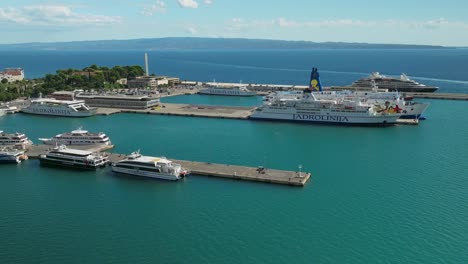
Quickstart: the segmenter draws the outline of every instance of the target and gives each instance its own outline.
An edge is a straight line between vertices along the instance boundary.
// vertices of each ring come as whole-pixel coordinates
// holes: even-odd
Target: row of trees
[[[131,66],[116,66],[111,68],[105,67],[100,67],[96,65],[92,65],[81,69],[73,69],[57,70],[55,74],[48,74],[43,78],[28,80],[17,81],[10,83],[6,80],[0,80],[0,101],[10,101],[20,97],[38,96],[41,92],[44,96],[58,90],[67,90],[82,89],[86,90],[93,89],[104,89],[121,88],[124,86],[117,83],[117,80],[124,78],[130,78],[144,75],[144,71],[142,67],[137,65]]]

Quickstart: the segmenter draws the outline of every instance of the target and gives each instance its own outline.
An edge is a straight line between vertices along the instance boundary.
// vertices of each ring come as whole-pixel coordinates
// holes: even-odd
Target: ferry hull
[[[64,161],[52,160],[48,159],[40,158],[40,164],[43,166],[58,167],[62,167],[75,169],[80,170],[96,170],[97,168],[104,167],[107,165],[105,164],[95,166],[93,166],[82,164],[75,164],[70,162]]]
[[[369,116],[334,116],[319,114],[305,114],[283,113],[268,113],[256,111],[248,118],[252,119],[269,120],[292,122],[298,122],[316,124],[342,125],[363,126],[389,126],[394,125],[399,117],[398,115]]]
[[[24,108],[22,111],[23,113],[41,115],[59,116],[70,117],[87,117],[95,115],[97,110],[93,109],[89,111],[80,111],[80,112],[68,110],[68,109],[63,110],[59,110],[43,108],[31,108],[27,107],[29,108]]]
[[[171,174],[144,171],[142,170],[128,169],[112,166],[112,171],[118,173],[129,175],[145,177],[150,178],[166,180],[176,181],[180,179],[182,177]]]
[[[21,160],[19,158],[15,157],[0,157],[0,164],[8,163],[11,164],[17,164],[21,162]]]

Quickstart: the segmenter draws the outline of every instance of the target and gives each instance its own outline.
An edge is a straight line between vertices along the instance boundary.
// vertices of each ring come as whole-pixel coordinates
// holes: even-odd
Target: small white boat
[[[132,153],[126,158],[113,164],[112,165],[112,171],[125,174],[139,176],[175,181],[180,179],[187,175],[188,173],[180,164],[176,164],[169,160],[164,157],[160,157],[142,156],[138,151]]]
[[[96,133],[92,133],[85,130],[81,127],[70,132],[59,134],[51,138],[39,138],[44,144],[53,145],[107,145],[111,145],[111,142],[109,138],[106,134],[102,132]]]

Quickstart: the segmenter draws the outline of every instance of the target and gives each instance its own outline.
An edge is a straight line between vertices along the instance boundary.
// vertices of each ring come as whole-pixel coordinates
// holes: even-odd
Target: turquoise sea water
[[[313,175],[311,181],[303,188],[193,176],[177,183],[117,176],[108,168],[94,172],[82,172],[40,167],[35,159],[16,165],[2,166],[0,172],[0,263],[410,263],[468,263],[468,151],[466,102],[431,100],[426,119],[418,126],[400,126],[381,128],[340,127],[287,123],[130,114],[121,114],[80,119],[56,118],[18,114],[0,117],[1,130],[26,132],[33,141],[82,126],[91,131],[105,131],[116,145],[115,152],[127,153],[139,148],[143,154],[162,155],[175,158],[295,170],[299,164]],[[169,100],[193,100],[197,97],[174,97]],[[205,100],[218,100],[221,105],[229,99],[214,98]]]

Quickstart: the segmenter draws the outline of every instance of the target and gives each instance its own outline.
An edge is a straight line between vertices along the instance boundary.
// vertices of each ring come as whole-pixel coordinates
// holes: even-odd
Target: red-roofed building
[[[5,68],[3,72],[0,72],[0,81],[4,79],[8,80],[8,82],[13,82],[18,80],[20,81],[24,79],[24,70],[21,68]]]

